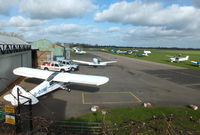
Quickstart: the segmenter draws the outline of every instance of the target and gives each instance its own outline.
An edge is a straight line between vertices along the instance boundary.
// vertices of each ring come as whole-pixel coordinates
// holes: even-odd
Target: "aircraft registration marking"
[[[135,94],[132,93],[134,92],[128,91],[124,92],[102,92],[92,93],[88,93],[82,92],[82,104],[116,104],[131,103],[141,103],[142,101],[142,100],[138,98]],[[86,95],[94,95],[97,94],[113,94],[111,95],[116,94],[129,94],[127,95],[133,97],[134,100],[137,100],[135,101],[121,101],[107,102],[109,101],[103,102],[89,102],[84,99],[86,99]]]

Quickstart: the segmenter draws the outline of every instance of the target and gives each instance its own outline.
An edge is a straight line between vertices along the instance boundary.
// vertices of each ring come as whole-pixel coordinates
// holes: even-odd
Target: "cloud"
[[[101,12],[95,14],[94,19],[94,20],[99,22],[106,21],[110,22],[126,24],[130,24],[136,26],[156,26],[160,27],[161,26],[166,27],[169,29],[181,29],[187,27],[191,25],[198,25],[199,28],[200,16],[200,10],[191,6],[187,6],[171,5],[167,7],[165,7],[160,3],[156,2],[152,2],[144,3],[138,0],[137,1],[129,2],[124,1],[111,4],[109,8],[104,10]]]
[[[106,31],[109,32],[118,32],[122,29],[119,27],[111,27]]]
[[[58,1],[52,0],[22,0],[21,4],[20,5],[20,12],[25,13],[27,13],[31,18],[44,19],[63,18],[81,17],[82,16],[86,13],[98,7],[92,3],[92,0],[56,0]]]
[[[200,0],[192,0],[194,4],[196,7],[200,7]]]
[[[8,20],[0,20],[0,28],[1,26],[3,31],[4,30],[6,31],[12,28],[17,29],[15,30],[21,33],[23,32],[38,31],[40,28],[41,30],[42,25],[46,24],[49,22],[45,20],[39,20],[35,19],[25,18],[21,16],[14,16],[12,17]]]
[[[10,9],[13,7],[17,7],[19,2],[19,0],[0,0],[0,16],[1,14],[4,15],[9,15],[10,13]]]
[[[25,18],[21,16],[15,16],[11,17],[7,22],[7,25],[18,27],[29,27],[41,25],[46,23],[49,21],[39,20],[35,19]]]
[[[190,47],[199,48],[198,42],[200,42],[200,40],[198,37],[200,36],[200,32],[198,32],[194,33],[193,31],[181,30],[176,30],[168,29],[161,27],[137,27],[133,28],[129,28],[123,31],[125,32],[120,36],[122,37],[122,41],[124,41],[124,44],[135,46],[142,46],[153,47],[151,46],[158,47],[184,47],[188,48]]]
[[[193,31],[181,30],[174,30],[168,29],[161,27],[136,27],[122,28],[118,29],[118,27],[111,27],[106,30],[98,28],[98,27],[90,25],[67,24],[59,24],[57,25],[52,25],[45,28],[37,31],[26,32],[25,31],[24,36],[28,41],[32,41],[40,39],[49,39],[53,41],[54,42],[58,41],[61,42],[72,43],[70,42],[77,43],[84,43],[104,45],[110,45],[133,46],[145,46],[152,47],[150,46],[159,47],[157,46],[166,47],[194,47],[199,48],[199,44],[200,40],[198,37],[200,37],[200,32],[193,33]]]
[[[83,26],[75,24],[60,24],[56,25],[52,25],[48,27],[41,31],[43,33],[47,33],[52,35],[54,34],[59,35],[63,35],[76,36],[80,36],[82,33],[86,33],[88,30],[88,26]]]

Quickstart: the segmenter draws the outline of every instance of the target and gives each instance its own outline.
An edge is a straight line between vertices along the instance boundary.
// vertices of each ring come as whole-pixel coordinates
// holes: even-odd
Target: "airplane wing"
[[[109,79],[108,77],[101,76],[87,75],[79,74],[63,73],[59,73],[58,76],[57,74],[53,80],[54,81],[63,82],[76,83],[85,84],[96,85],[98,86],[106,83],[110,80]]]
[[[78,63],[90,65],[94,63],[92,62],[83,61],[77,60],[72,60],[73,62],[77,62]]]
[[[105,64],[112,63],[116,63],[118,61],[107,61],[105,62],[101,62],[101,64]]]
[[[193,63],[197,64],[199,62],[195,61],[190,61]]]
[[[43,70],[30,68],[24,67],[20,67],[15,69],[14,68],[13,73],[16,75],[32,78],[43,79],[47,79],[50,75],[54,73],[55,72]]]
[[[101,85],[106,83],[110,80],[108,79],[110,78],[102,76],[86,75],[80,74],[62,73],[58,73],[54,75],[55,72],[43,70],[30,68],[24,67],[20,67],[13,70],[13,73],[17,75],[26,77],[42,79],[46,79],[51,78],[50,76],[52,75],[52,81],[62,82],[71,83],[79,83],[83,84],[98,85],[96,86]]]

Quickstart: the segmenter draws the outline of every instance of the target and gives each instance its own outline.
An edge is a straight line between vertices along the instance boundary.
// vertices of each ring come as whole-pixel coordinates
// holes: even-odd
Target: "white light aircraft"
[[[200,66],[200,61],[190,61],[193,63],[197,64],[199,68]]]
[[[25,90],[21,87],[17,85],[13,88],[11,93],[4,96],[4,99],[10,102],[11,102],[12,105],[17,106],[18,104],[18,96],[17,91],[19,90],[20,95],[25,96],[19,98],[19,103],[22,104],[28,105],[29,103],[26,102],[30,99],[31,99],[33,105],[39,102],[38,97],[42,96],[59,88],[65,89],[69,91],[71,90],[66,87],[71,83],[75,83],[84,84],[94,85],[98,86],[107,83],[109,80],[109,78],[102,76],[87,75],[79,74],[75,74],[58,72],[48,71],[37,69],[30,68],[24,67],[20,67],[15,69],[14,68],[13,73],[16,75],[32,78],[43,79],[45,80],[40,84],[34,88],[30,91],[29,92]],[[26,97],[28,98],[23,98]]]
[[[144,53],[141,55],[145,56],[149,56],[147,55],[151,53],[151,51],[145,51],[144,49]]]
[[[86,54],[86,51],[83,51],[76,47],[74,47],[73,50],[74,50],[76,54]]]
[[[91,66],[95,66],[93,67],[100,66],[105,66],[110,63],[115,63],[118,61],[109,61],[103,62],[101,61],[97,58],[93,58],[93,61],[91,62],[84,61],[76,60],[72,60],[75,62],[88,65]]]
[[[187,57],[171,57],[170,60],[171,62],[175,62],[186,61],[189,59],[189,56],[185,56]]]

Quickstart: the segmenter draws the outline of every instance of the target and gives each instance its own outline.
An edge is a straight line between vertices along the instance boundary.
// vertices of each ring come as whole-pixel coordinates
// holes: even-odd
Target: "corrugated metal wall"
[[[32,51],[25,51],[23,52],[14,53],[10,54],[0,55],[0,65],[1,63],[0,70],[0,92],[1,92],[13,81],[18,77],[20,77],[13,74],[13,69],[17,68],[18,67],[32,67],[31,52]]]

